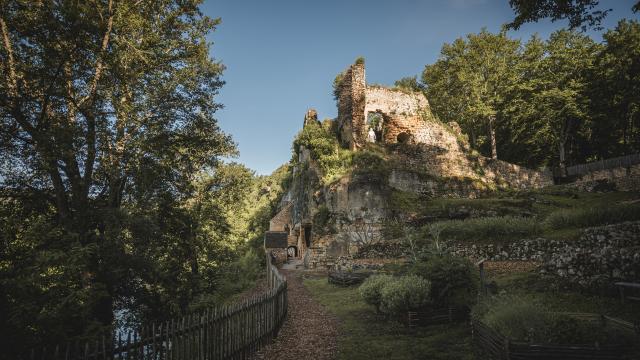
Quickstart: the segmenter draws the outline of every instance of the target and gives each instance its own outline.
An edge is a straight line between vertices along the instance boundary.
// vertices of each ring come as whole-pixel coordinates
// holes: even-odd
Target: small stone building
[[[265,248],[267,252],[271,252],[276,255],[278,262],[282,261],[286,261],[287,257],[300,257],[311,245],[311,221],[301,221],[294,223],[293,208],[293,203],[284,201],[281,206],[280,210],[270,221],[269,231],[265,233]]]

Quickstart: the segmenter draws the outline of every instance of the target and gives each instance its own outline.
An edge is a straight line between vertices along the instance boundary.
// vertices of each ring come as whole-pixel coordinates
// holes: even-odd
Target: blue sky
[[[224,74],[225,84],[217,100],[226,107],[216,114],[223,130],[232,135],[240,150],[239,161],[260,174],[268,174],[290,159],[292,140],[301,127],[306,109],[315,107],[321,118],[335,118],[337,111],[332,95],[332,82],[336,74],[348,66],[359,56],[365,56],[367,83],[390,84],[405,76],[419,75],[424,67],[437,59],[441,46],[469,33],[478,32],[484,27],[493,32],[499,31],[501,25],[515,17],[506,0],[442,0],[438,1],[414,0],[324,0],[320,1],[240,0],[211,1],[206,0],[202,11],[209,16],[222,18],[222,25],[209,37],[213,44],[211,55],[224,63],[227,68]],[[614,9],[604,21],[605,28],[613,27],[620,18],[639,18],[630,10],[635,0],[601,0],[601,7]],[[553,23],[545,21],[525,25],[518,31],[511,31],[509,36],[526,40],[534,32],[545,38],[552,32],[566,25],[565,21]],[[601,32],[589,32],[597,41],[601,41]]]

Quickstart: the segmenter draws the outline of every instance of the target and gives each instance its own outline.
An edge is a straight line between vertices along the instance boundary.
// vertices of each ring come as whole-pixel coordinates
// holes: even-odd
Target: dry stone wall
[[[496,261],[510,260],[533,261],[542,263],[541,272],[566,279],[586,287],[597,285],[609,285],[615,281],[637,281],[640,277],[640,222],[626,222],[618,224],[585,229],[579,240],[571,242],[551,240],[542,238],[518,241],[504,245],[487,244],[483,245],[449,244],[449,250],[456,255],[468,257],[475,259],[486,259]]]
[[[606,181],[615,185],[616,190],[623,191],[640,191],[640,164],[627,167],[620,167],[609,169],[596,171],[580,176],[572,185],[576,187],[585,190],[589,190],[597,186],[601,182]]]

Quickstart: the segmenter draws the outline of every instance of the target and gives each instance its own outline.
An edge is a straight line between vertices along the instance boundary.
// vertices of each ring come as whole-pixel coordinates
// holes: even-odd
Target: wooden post
[[[484,263],[487,259],[482,259],[476,263],[476,266],[478,266],[480,278],[480,294],[481,296],[485,296],[487,295],[487,291],[485,278]]]
[[[510,360],[510,343],[509,339],[505,337],[504,342],[505,358],[506,360]]]

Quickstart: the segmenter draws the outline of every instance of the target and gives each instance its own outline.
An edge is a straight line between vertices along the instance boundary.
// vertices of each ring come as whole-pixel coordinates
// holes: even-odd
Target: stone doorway
[[[383,142],[383,135],[384,117],[381,112],[375,111],[377,112],[368,112],[366,120],[367,124],[367,131],[371,133],[371,135],[368,135],[368,140],[371,142]]]
[[[297,248],[296,246],[289,246],[287,249],[287,257],[290,258],[294,258],[298,257],[298,253]]]

